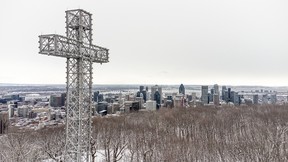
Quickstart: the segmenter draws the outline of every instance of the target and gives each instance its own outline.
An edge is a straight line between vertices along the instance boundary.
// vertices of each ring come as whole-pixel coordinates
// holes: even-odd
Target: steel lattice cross
[[[70,10],[66,11],[66,37],[54,34],[46,35],[40,35],[39,38],[40,49],[39,53],[41,54],[62,57],[67,58],[67,76],[66,89],[67,93],[66,100],[66,130],[65,161],[90,161],[91,158],[90,153],[91,127],[92,90],[92,62],[101,63],[108,63],[108,49],[101,47],[92,44],[92,14],[86,11],[79,9],[75,10]]]

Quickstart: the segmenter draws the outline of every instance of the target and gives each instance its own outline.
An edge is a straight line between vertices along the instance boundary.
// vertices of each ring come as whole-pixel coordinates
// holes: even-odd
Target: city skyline
[[[186,85],[212,85],[216,83],[220,85],[251,85],[274,86],[288,86],[288,77],[286,70],[288,66],[286,62],[288,50],[287,46],[288,42],[288,12],[286,8],[288,1],[243,1],[239,2],[226,0],[216,1],[159,1],[155,2],[151,0],[136,2],[129,0],[120,1],[112,0],[107,1],[101,0],[96,2],[90,1],[51,1],[47,2],[34,0],[28,1],[12,1],[4,0],[0,8],[0,18],[5,24],[0,27],[1,60],[0,66],[1,70],[0,83],[35,84],[65,84],[65,60],[52,57],[43,57],[38,54],[38,35],[46,33],[65,35],[65,9],[83,8],[93,14],[93,43],[110,48],[110,63],[101,65],[93,65],[93,84],[136,84],[165,85],[170,84],[177,85],[182,83]]]

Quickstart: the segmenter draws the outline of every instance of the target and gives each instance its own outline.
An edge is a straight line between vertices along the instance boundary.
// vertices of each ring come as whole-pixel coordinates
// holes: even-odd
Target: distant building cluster
[[[136,89],[132,88],[123,89],[119,90],[114,87],[111,89],[94,91],[93,96],[92,116],[117,115],[140,111],[155,111],[160,109],[183,108],[190,108],[207,106],[210,107],[231,106],[243,106],[277,104],[287,104],[288,98],[288,92],[278,92],[274,90],[253,88],[252,90],[243,90],[236,87],[220,86],[216,84],[211,86],[205,85],[202,86],[186,87],[182,84],[179,86],[162,86],[158,85],[150,86],[140,86]],[[39,129],[60,124],[64,124],[66,115],[65,109],[66,93],[55,91],[50,91],[49,93],[45,93],[45,87],[44,90],[40,90],[35,93],[24,93],[22,92],[16,93],[12,91],[8,92],[0,92],[0,134],[6,133],[9,129],[9,127],[15,127],[21,129]]]

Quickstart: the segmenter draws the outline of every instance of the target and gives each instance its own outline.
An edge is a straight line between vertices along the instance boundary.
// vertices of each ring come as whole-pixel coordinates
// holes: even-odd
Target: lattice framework
[[[108,55],[108,49],[98,46],[92,44],[92,14],[86,11],[79,9],[75,10],[70,10],[66,11],[66,37],[54,34],[42,35],[39,36],[39,53],[41,54],[62,57],[67,58],[66,86],[67,95],[66,96],[66,133],[65,156],[65,161],[90,161],[91,120],[92,96],[92,62],[101,63],[107,63],[109,58]]]

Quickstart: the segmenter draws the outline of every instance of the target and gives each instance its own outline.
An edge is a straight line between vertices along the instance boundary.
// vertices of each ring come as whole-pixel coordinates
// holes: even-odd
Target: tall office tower
[[[222,86],[222,100],[225,100],[225,91],[227,90],[226,86]]]
[[[240,105],[240,100],[241,102],[240,97],[240,95],[239,97],[238,92],[232,91],[231,90],[230,97],[230,102],[233,102],[235,106],[236,105]]]
[[[156,101],[157,107],[156,106],[157,110],[161,107],[161,96],[159,92],[160,91],[156,91],[154,94],[154,100]]]
[[[143,94],[140,93],[142,92],[138,91],[136,94],[136,97],[140,97],[142,95],[143,96]]]
[[[214,86],[214,94],[219,94],[220,96],[219,91],[219,85],[218,84],[214,84],[213,88]]]
[[[62,105],[62,99],[61,95],[51,95],[50,98],[50,106],[53,107],[61,107]]]
[[[150,100],[154,100],[151,98],[151,93],[147,91],[146,92],[146,101]]]
[[[196,92],[192,92],[192,100],[195,101],[196,101],[197,96],[196,98]]]
[[[219,98],[219,94],[214,94],[213,97],[213,102],[215,106],[219,106],[220,104]]]
[[[148,101],[147,100],[147,93],[145,89],[144,91],[142,91],[144,102]]]
[[[61,93],[61,106],[65,106],[66,97],[66,93]]]
[[[98,103],[96,102],[98,102],[99,91],[95,91],[97,92],[94,92],[93,98],[94,102]]]
[[[237,105],[241,105],[241,97],[237,92],[234,98],[234,104]]]
[[[144,86],[140,86],[140,91],[141,93],[144,89]]]
[[[162,91],[162,87],[161,87],[157,85],[153,86],[151,88],[151,99],[154,100],[154,96],[156,91],[158,91],[160,95],[160,103],[162,103],[163,98]]]
[[[230,98],[229,95],[229,87],[228,89],[228,97],[230,102],[234,103],[234,95],[237,93],[233,91],[230,91]]]
[[[209,103],[208,96],[208,86],[202,86],[201,91],[201,100],[204,104],[208,104]]]
[[[256,95],[253,95],[253,104],[257,105],[258,103],[259,98],[258,94],[254,94]]]
[[[149,89],[147,85],[146,87],[146,91],[147,93]]]
[[[7,132],[9,124],[9,113],[7,111],[4,111],[0,112],[0,134],[3,134]]]
[[[140,86],[140,93],[144,94],[143,95],[143,99],[145,103],[147,99],[147,97],[146,93],[147,95],[145,88],[144,90],[144,86]],[[138,97],[138,96],[137,95],[137,97]]]
[[[228,97],[227,102],[231,102],[231,88],[228,88]]]
[[[179,94],[181,94],[185,95],[185,88],[183,84],[181,84],[179,88]]]
[[[139,109],[142,109],[143,106],[143,103],[144,103],[143,95],[140,96],[140,97],[137,97],[135,98],[135,101],[138,101],[139,102]],[[141,93],[142,94],[142,93]]]
[[[20,117],[27,118],[28,116],[29,109],[28,106],[24,105],[26,106],[18,107],[17,109],[18,117]]]
[[[209,90],[211,91],[210,92],[212,95],[216,93],[215,92],[213,88]]]
[[[14,104],[8,104],[8,109],[9,119],[14,117],[14,108],[16,108],[16,105]]]
[[[224,94],[224,95],[223,99],[227,104],[229,100],[228,99],[228,91],[225,91]]]
[[[103,94],[99,94],[98,97],[98,102],[100,102],[104,101],[104,95]]]
[[[214,89],[211,89],[209,95],[209,102],[213,102],[213,96],[215,92]]]
[[[271,104],[276,104],[277,100],[277,98],[276,94],[271,94],[270,96]]]
[[[267,94],[263,94],[262,97],[262,104],[268,104],[268,95]]]

